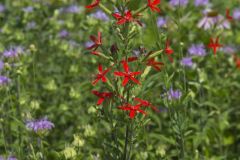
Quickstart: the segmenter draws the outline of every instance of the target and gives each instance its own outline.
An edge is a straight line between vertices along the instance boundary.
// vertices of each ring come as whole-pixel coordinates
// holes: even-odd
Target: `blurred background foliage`
[[[95,35],[98,31],[102,32],[104,45],[109,47],[117,42],[112,30],[113,20],[105,21],[99,20],[90,15],[97,10],[90,11],[85,10],[84,6],[92,1],[77,0],[0,0],[1,4],[5,6],[5,11],[0,13],[0,53],[12,46],[22,46],[25,53],[16,59],[5,61],[5,69],[0,72],[12,79],[11,85],[0,87],[1,98],[0,117],[1,124],[10,123],[12,132],[6,146],[3,139],[4,133],[0,134],[0,155],[19,154],[24,151],[24,159],[31,159],[32,153],[29,145],[32,136],[26,128],[24,123],[29,119],[40,118],[46,116],[55,124],[55,128],[49,133],[45,140],[48,151],[47,153],[48,159],[104,159],[106,140],[110,133],[108,124],[99,118],[95,104],[97,98],[90,93],[93,88],[91,84],[98,62],[105,63],[106,62],[90,54],[85,48],[90,35]],[[169,62],[167,58],[161,57],[165,64],[165,69],[161,72],[151,71],[141,88],[141,96],[150,101],[159,108],[163,108],[162,112],[149,114],[146,118],[146,125],[139,130],[135,140],[133,159],[145,160],[162,159],[177,159],[176,135],[183,134],[187,159],[236,160],[240,158],[240,74],[235,65],[232,55],[224,54],[221,50],[215,57],[209,49],[207,57],[195,57],[194,62],[198,64],[195,68],[191,69],[181,67],[179,62],[181,58],[187,54],[187,48],[193,43],[208,43],[210,37],[216,34],[220,35],[222,44],[234,44],[240,46],[240,22],[233,23],[231,29],[218,31],[219,33],[212,31],[205,31],[196,27],[198,22],[202,15],[202,8],[195,8],[192,3],[187,7],[177,10],[168,6],[166,1],[162,1],[160,16],[167,16],[173,20],[180,21],[179,26],[171,21],[168,28],[159,28],[155,25],[158,14],[147,12],[140,19],[146,26],[142,28],[137,27],[139,35],[132,45],[137,49],[140,45],[150,51],[164,48],[166,37],[171,37],[171,45],[175,52],[173,65]],[[166,107],[166,102],[161,96],[169,86],[165,86],[167,80],[170,85],[183,91],[184,99],[174,104],[175,109],[179,110],[178,121],[171,121]],[[240,6],[240,2],[236,0],[229,1],[221,0],[211,1],[215,10],[224,16],[226,7],[232,9]],[[20,124],[23,131],[23,142],[26,148],[19,148],[17,141],[17,128]],[[131,1],[130,8],[135,9],[147,2],[140,1]],[[21,120],[16,117],[15,108],[19,105],[22,111]],[[235,54],[239,54],[239,48]],[[180,129],[182,133],[178,133]]]

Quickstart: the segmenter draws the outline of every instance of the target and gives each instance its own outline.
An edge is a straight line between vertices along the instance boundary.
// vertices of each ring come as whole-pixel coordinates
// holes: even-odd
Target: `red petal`
[[[104,100],[104,98],[99,98],[97,104],[98,105],[102,104]]]
[[[117,76],[124,76],[126,75],[122,72],[114,72],[114,75]]]
[[[122,86],[124,86],[128,83],[129,79],[128,77],[125,77],[122,83]]]
[[[100,64],[99,63],[98,68],[98,69],[101,74],[102,70],[102,65]]]
[[[135,110],[131,110],[129,114],[129,116],[132,120],[135,116],[136,111]]]
[[[125,72],[129,72],[129,67],[126,61],[123,61],[122,63],[123,65],[123,69],[124,67]]]

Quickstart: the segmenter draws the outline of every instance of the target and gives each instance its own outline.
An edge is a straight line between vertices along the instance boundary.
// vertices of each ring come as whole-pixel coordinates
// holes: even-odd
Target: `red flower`
[[[134,98],[134,100],[140,102],[140,104],[138,104],[138,105],[146,107],[150,107],[155,111],[159,112],[159,110],[148,101],[147,100],[143,100],[139,98]]]
[[[137,60],[139,58],[137,57],[129,57],[127,60],[127,62],[132,62]],[[126,60],[122,60],[121,63],[122,63]]]
[[[89,5],[85,6],[85,8],[90,9],[91,9],[99,5],[100,1],[101,0],[95,0],[95,2],[94,2]]]
[[[160,71],[162,66],[164,65],[164,63],[155,61],[154,58],[152,58],[148,60],[146,65],[148,66],[152,66],[154,68],[158,71]]]
[[[165,52],[167,55],[170,61],[173,62],[173,58],[171,57],[171,53],[172,55],[174,51],[170,48],[170,43],[168,39],[166,41],[165,48]]]
[[[98,105],[102,104],[105,99],[108,98],[112,97],[113,94],[110,92],[100,92],[93,90],[92,93],[98,97],[99,97],[97,104]]]
[[[230,10],[228,9],[226,9],[226,18],[230,21],[234,19],[232,18],[234,17],[230,16]]]
[[[218,43],[219,38],[216,38],[215,43],[212,37],[210,40],[210,43],[208,44],[208,48],[212,48],[214,53],[214,55],[216,55],[217,49],[220,47],[222,47],[222,45]]]
[[[120,25],[130,22],[136,22],[141,26],[142,26],[141,22],[135,19],[132,14],[130,10],[128,11],[126,11],[123,16],[121,14],[117,13],[113,13],[114,18],[117,20],[117,24]],[[139,16],[138,14],[137,16]]]
[[[129,82],[127,81],[131,80],[136,83],[139,84],[141,83],[136,79],[133,77],[140,74],[142,72],[131,72],[129,71],[129,67],[126,61],[123,61],[122,63],[123,65],[123,69],[124,67],[125,72],[114,72],[114,75],[117,76],[124,77],[124,79],[122,83],[122,86],[124,86]]]
[[[160,0],[148,0],[148,5],[152,11],[160,12],[160,9],[156,6],[160,4]]]
[[[147,113],[139,108],[142,106],[138,105],[133,106],[129,104],[127,104],[123,106],[119,106],[118,108],[125,111],[131,111],[129,112],[129,116],[132,120],[136,115],[136,113],[141,113],[145,115],[147,114]]]
[[[101,78],[102,82],[106,82],[107,80],[107,78],[105,76],[110,69],[107,69],[103,71],[102,69],[102,65],[100,63],[98,67],[99,72],[96,76],[96,78],[92,83],[94,86]]]
[[[91,34],[90,39],[95,43],[93,45],[87,48],[89,50],[94,49],[94,52],[100,45],[101,47],[102,43],[101,32],[98,32],[98,37],[92,36]]]
[[[235,55],[234,57],[235,63],[237,68],[240,69],[240,58]]]

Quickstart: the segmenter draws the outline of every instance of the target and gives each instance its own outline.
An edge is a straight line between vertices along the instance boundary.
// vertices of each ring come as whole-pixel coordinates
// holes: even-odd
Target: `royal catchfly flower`
[[[110,68],[107,69],[103,71],[102,65],[100,63],[98,66],[99,73],[96,75],[96,79],[91,83],[94,85],[100,80],[102,80],[102,82],[107,82],[107,78],[104,76],[109,72]]]
[[[144,107],[149,107],[153,109],[155,111],[159,111],[156,107],[152,105],[149,101],[140,99],[141,98],[134,98],[135,101],[139,102],[139,104],[136,104]]]
[[[224,45],[219,44],[218,40],[219,42],[219,38],[216,38],[215,42],[213,38],[210,38],[210,43],[208,44],[208,48],[212,48],[213,50],[214,55],[216,55],[216,53],[218,49],[219,48],[223,46]]]
[[[238,9],[234,9],[233,12],[233,19],[238,20],[240,20],[240,8],[236,8]]]
[[[119,25],[123,25],[123,24],[131,22],[135,22],[139,25],[142,26],[142,23],[140,21],[133,17],[133,16],[130,10],[127,11],[126,10],[123,16],[119,13],[114,13],[112,14],[115,19],[117,20],[117,24]],[[137,17],[140,15],[136,15]]]
[[[181,98],[182,94],[180,90],[173,90],[171,87],[170,89],[167,93],[168,100],[177,100]]]
[[[226,19],[230,20],[229,21],[233,20],[233,18],[234,17],[230,16],[230,11],[228,7],[226,10]]]
[[[11,81],[8,77],[0,75],[0,86],[5,85],[11,82]]]
[[[169,60],[171,61],[169,62],[173,62],[173,58],[170,56],[172,55],[174,51],[170,48],[170,42],[167,38],[165,46],[165,50],[164,50],[167,55]]]
[[[42,118],[37,120],[27,121],[26,123],[26,127],[31,130],[35,132],[36,133],[40,132],[44,132],[50,130],[54,127],[54,124],[51,122],[45,117],[46,118]]]
[[[192,58],[190,57],[184,57],[181,61],[181,65],[189,67],[192,67],[193,65]]]
[[[137,84],[141,84],[140,83],[135,77],[136,76],[142,73],[140,72],[133,72],[129,71],[129,67],[127,62],[125,61],[123,61],[122,64],[125,72],[120,72],[118,71],[114,72],[114,75],[117,76],[124,77],[123,81],[122,82],[122,86],[125,86],[128,82],[130,80]]]
[[[155,61],[155,59],[153,58],[151,58],[147,60],[146,65],[149,66],[153,67],[155,70],[160,71],[162,67],[164,64],[165,63]]]
[[[161,1],[159,0],[148,0],[148,6],[151,10],[156,12],[160,12],[160,9],[156,6],[159,5]]]
[[[201,6],[205,6],[209,4],[209,0],[195,0],[194,3],[194,4],[196,7]]]
[[[137,105],[125,104],[127,105],[119,106],[118,108],[124,111],[129,111],[129,115],[130,119],[133,119],[136,115],[136,113],[140,113],[144,115],[148,114],[143,110],[139,109],[141,108],[141,105]]]
[[[175,7],[182,6],[186,6],[188,4],[188,0],[170,0],[169,3],[170,5]]]
[[[234,59],[237,69],[240,69],[240,58],[238,57],[236,56],[238,55],[234,55]]]
[[[97,105],[101,105],[106,98],[109,98],[113,96],[113,93],[109,92],[100,92],[93,90],[92,93],[98,97],[99,97],[97,104]]]
[[[89,5],[85,6],[85,8],[90,9],[94,8],[99,5],[100,1],[101,0],[96,0]]]
[[[93,44],[89,47],[86,49],[91,50],[93,49],[95,51],[98,47],[102,45],[102,41],[101,32],[98,32],[98,37],[96,37],[92,35],[90,37],[91,41],[92,39]]]
[[[188,49],[188,53],[191,55],[201,56],[205,56],[206,54],[206,50],[204,45],[202,44],[192,44]]]

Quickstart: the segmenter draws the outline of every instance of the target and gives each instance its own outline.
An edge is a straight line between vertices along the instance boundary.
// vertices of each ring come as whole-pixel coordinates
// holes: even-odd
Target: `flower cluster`
[[[44,132],[50,130],[54,127],[54,124],[51,122],[46,118],[43,118],[41,119],[29,121],[26,122],[26,127],[31,130],[35,132],[35,133]]]

